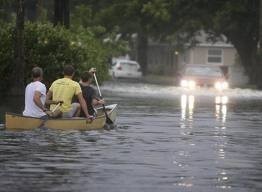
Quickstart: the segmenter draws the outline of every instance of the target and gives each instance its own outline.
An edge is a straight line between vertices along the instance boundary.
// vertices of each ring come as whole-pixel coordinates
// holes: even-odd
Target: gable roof
[[[231,47],[229,48],[234,47],[231,43],[229,43],[227,39],[224,35],[220,35],[219,37],[213,38],[211,39],[208,34],[203,31],[199,31],[198,35],[196,36],[195,37],[195,38],[198,43],[195,45],[198,47]]]

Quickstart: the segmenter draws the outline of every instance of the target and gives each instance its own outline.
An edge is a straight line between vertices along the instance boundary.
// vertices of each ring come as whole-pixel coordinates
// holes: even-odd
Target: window
[[[208,59],[207,57],[208,63],[215,63],[222,64],[222,49],[209,49],[208,52]]]

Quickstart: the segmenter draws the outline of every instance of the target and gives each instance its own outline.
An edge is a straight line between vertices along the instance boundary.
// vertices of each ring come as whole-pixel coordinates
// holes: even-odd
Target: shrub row
[[[62,76],[62,69],[65,64],[72,64],[77,70],[76,81],[81,71],[87,70],[91,67],[97,67],[97,75],[100,81],[107,79],[108,61],[108,50],[104,44],[99,40],[87,29],[82,29],[71,31],[60,26],[55,27],[51,24],[30,23],[26,23],[25,26],[24,38],[25,48],[25,66],[24,71],[25,75],[24,79],[20,79],[26,83],[31,79],[30,75],[32,67],[39,66],[43,68],[44,72],[44,81],[48,87],[52,81]],[[10,24],[4,24],[0,29],[0,74],[1,78],[0,85],[0,91],[3,92],[9,88],[11,81],[10,75],[13,70],[15,70],[13,62],[14,30],[14,26]]]

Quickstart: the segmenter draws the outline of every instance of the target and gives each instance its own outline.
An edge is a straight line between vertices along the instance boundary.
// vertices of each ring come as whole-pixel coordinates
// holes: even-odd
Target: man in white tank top
[[[42,118],[47,118],[47,114],[45,112],[48,110],[45,108],[46,94],[46,87],[41,81],[43,78],[43,70],[39,67],[34,67],[32,70],[32,75],[33,81],[26,86],[25,95],[25,108],[23,112],[23,115],[26,116]]]

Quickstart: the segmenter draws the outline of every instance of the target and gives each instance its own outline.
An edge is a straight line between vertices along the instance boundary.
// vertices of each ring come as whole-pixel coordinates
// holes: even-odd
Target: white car
[[[116,60],[111,66],[111,67],[109,70],[109,74],[114,78],[127,78],[138,79],[142,77],[141,67],[140,66],[136,61],[128,60]]]

